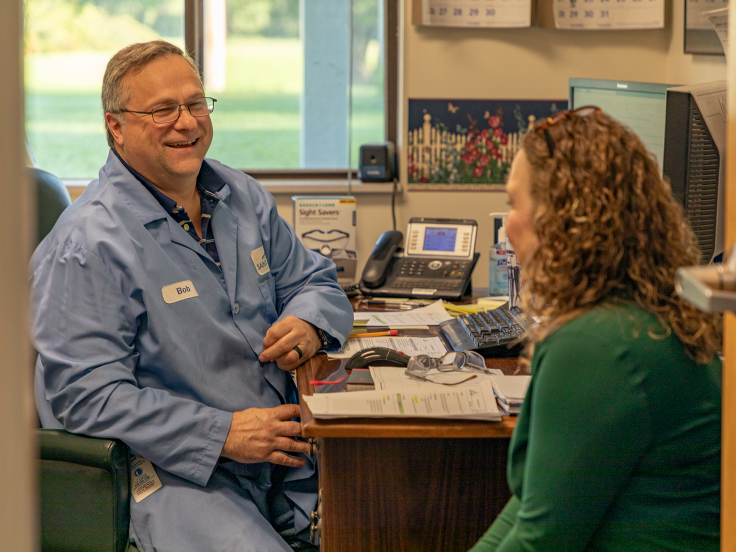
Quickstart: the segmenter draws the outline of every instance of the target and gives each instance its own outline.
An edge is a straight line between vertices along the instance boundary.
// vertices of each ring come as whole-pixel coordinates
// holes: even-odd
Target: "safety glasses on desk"
[[[466,381],[474,376],[450,383],[441,379],[441,375],[453,372],[470,372],[488,374],[492,373],[485,365],[485,360],[479,353],[472,351],[465,351],[461,352],[449,352],[439,358],[434,358],[427,355],[419,355],[410,357],[405,374],[415,378],[440,384],[453,385]]]

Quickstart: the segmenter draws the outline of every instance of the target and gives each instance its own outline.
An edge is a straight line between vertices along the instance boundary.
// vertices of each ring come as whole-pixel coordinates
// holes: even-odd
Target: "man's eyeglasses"
[[[424,354],[410,357],[405,374],[415,378],[448,385],[453,385],[437,379],[437,372],[441,373],[454,372],[470,372],[490,374],[493,373],[486,367],[484,358],[478,353],[474,351],[465,351],[461,352],[449,352],[439,358],[434,358]],[[432,370],[437,370],[433,374]]]
[[[211,114],[214,110],[216,99],[208,97],[203,97],[184,104],[179,104],[173,103],[159,106],[150,111],[137,111],[122,109],[119,112],[124,112],[140,114],[148,114],[152,116],[154,122],[158,124],[163,124],[172,123],[178,120],[182,107],[186,107],[193,117],[203,117]]]
[[[570,119],[574,116],[579,117],[585,117],[594,113],[602,113],[601,109],[595,106],[584,106],[577,109],[569,111],[562,111],[544,119],[540,119],[534,123],[534,131],[542,130],[544,134],[548,147],[549,153],[549,157],[552,158],[555,150],[555,144],[548,130],[548,129],[564,120]]]

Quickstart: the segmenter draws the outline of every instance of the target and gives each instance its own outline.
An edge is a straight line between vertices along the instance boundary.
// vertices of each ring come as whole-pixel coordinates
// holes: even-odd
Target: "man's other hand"
[[[273,325],[267,332],[263,342],[263,351],[259,357],[260,362],[275,361],[282,370],[292,370],[313,356],[319,349],[321,342],[312,324],[293,316],[288,316]],[[302,353],[301,358],[295,347],[299,348]]]
[[[300,467],[306,463],[305,459],[285,454],[289,452],[309,453],[309,444],[292,438],[301,435],[301,424],[290,419],[300,416],[299,405],[285,404],[272,408],[253,408],[233,413],[232,423],[220,455],[242,463],[270,462],[290,467]]]

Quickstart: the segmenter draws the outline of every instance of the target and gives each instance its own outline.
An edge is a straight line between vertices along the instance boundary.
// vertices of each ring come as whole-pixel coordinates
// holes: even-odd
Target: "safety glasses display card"
[[[293,226],[295,233],[306,248],[317,252],[332,260],[336,265],[338,278],[341,284],[353,283],[356,278],[357,257],[356,250],[356,199],[351,196],[316,197],[304,196],[293,196],[294,214]]]

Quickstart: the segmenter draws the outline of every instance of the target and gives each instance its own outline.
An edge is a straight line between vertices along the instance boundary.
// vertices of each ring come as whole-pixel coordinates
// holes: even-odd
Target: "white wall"
[[[683,22],[684,0],[668,2],[666,29],[650,31],[562,31],[538,28],[497,30],[417,27],[411,24],[411,2],[404,0],[402,34],[404,54],[403,63],[403,108],[405,114],[408,98],[484,99],[563,99],[567,97],[568,77],[578,77],[686,84],[727,78],[724,56],[695,56],[683,53]],[[477,250],[483,254],[474,274],[474,287],[486,287],[488,282],[487,252],[492,240],[492,222],[488,216],[488,212],[508,210],[505,192],[405,192],[396,200],[397,228],[403,231],[412,216],[438,216],[476,219],[480,225]],[[391,227],[390,196],[362,196],[358,197],[358,250],[360,270],[380,233]],[[278,209],[287,220],[292,221],[292,208],[289,196],[277,196]],[[405,134],[407,121],[404,117],[400,136]]]
[[[0,128],[0,195],[5,198],[3,215],[0,219],[0,233],[3,237],[0,265],[0,421],[0,539],[0,549],[22,552],[37,550],[35,499],[36,456],[32,439],[35,410],[31,388],[32,371],[31,352],[28,335],[26,266],[30,255],[31,233],[31,195],[26,180],[23,139],[24,131],[22,68],[22,1],[1,1],[0,6],[0,66],[4,69],[0,83],[0,96],[3,100],[3,123]]]

